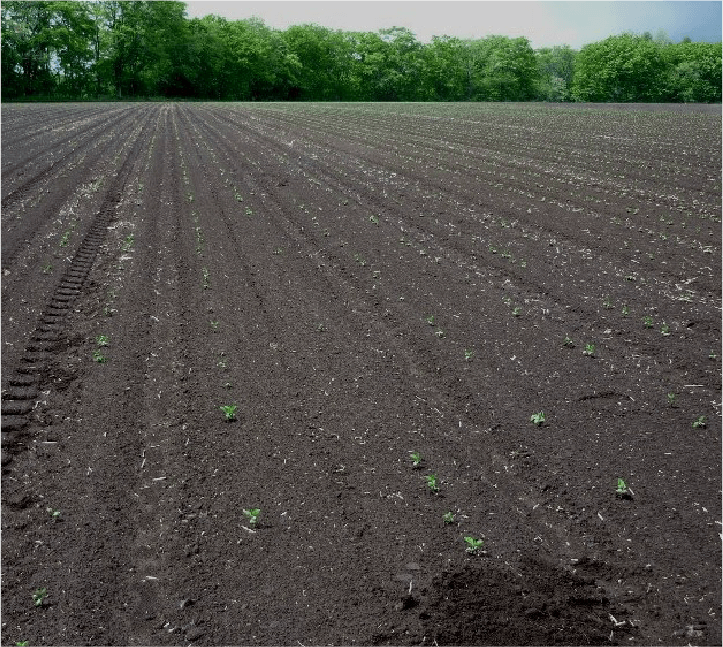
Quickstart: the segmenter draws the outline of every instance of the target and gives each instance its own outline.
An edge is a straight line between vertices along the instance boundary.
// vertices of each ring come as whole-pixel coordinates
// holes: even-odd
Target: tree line
[[[478,40],[436,35],[430,43],[420,43],[407,28],[394,27],[374,32],[347,32],[310,24],[275,30],[259,19],[229,20],[215,16],[189,19],[183,2],[131,1],[110,0],[99,2],[63,1],[3,2],[1,6],[2,100],[86,100],[160,98],[238,101],[261,100],[344,101],[554,101],[634,102],[721,102],[721,43],[672,42],[663,34],[621,34],[583,46],[578,52],[566,45],[534,50],[527,39],[493,35]]]

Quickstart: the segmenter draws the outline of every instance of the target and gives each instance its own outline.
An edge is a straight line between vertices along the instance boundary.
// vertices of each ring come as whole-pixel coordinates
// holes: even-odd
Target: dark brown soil
[[[57,645],[566,644],[720,645],[721,619],[721,124],[719,107],[363,104],[4,105],[2,115],[2,642]],[[238,406],[229,422],[221,407]],[[244,511],[260,509],[255,525]]]

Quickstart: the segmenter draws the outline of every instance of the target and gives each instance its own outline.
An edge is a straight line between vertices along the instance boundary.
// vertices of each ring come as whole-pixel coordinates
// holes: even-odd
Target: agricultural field
[[[2,118],[2,644],[398,644],[719,645],[721,640],[721,106],[486,104],[121,104],[3,105]]]

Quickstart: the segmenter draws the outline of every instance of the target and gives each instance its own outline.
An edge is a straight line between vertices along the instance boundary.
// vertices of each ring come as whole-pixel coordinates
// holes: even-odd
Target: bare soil
[[[111,645],[520,644],[717,645],[721,643],[721,123],[719,106],[579,106],[447,104],[20,104],[2,107],[2,643]],[[236,405],[232,421],[221,408]]]

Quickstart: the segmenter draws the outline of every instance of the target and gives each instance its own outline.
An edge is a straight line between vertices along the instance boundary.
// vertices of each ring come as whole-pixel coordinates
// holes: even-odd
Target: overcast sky
[[[200,17],[210,14],[236,19],[258,16],[271,28],[285,29],[292,25],[313,23],[346,31],[375,31],[385,27],[399,26],[409,28],[420,41],[428,42],[433,35],[448,35],[463,38],[483,38],[490,34],[527,37],[534,48],[566,44],[578,49],[584,44],[626,31],[639,33],[664,29],[675,42],[687,36],[696,41],[721,41],[722,3],[718,1],[632,1],[618,0],[586,1],[508,0],[502,1],[466,0],[297,0],[229,1],[203,0],[186,2],[189,17]]]

